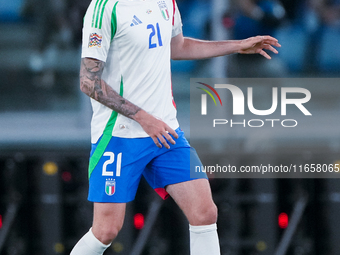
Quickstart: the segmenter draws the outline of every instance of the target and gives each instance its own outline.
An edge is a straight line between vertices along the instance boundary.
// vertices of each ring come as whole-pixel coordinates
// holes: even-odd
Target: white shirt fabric
[[[105,62],[102,78],[105,82],[126,99],[168,124],[173,130],[179,127],[176,115],[176,108],[173,100],[172,91],[170,63],[170,46],[171,38],[182,32],[182,24],[180,15],[175,0],[92,0],[84,18],[82,54],[82,58],[94,58]],[[112,136],[128,138],[149,137],[137,122],[119,114],[113,121],[111,117]],[[113,111],[95,100],[91,99],[93,114],[91,125],[91,142],[96,143],[101,136],[111,116]]]

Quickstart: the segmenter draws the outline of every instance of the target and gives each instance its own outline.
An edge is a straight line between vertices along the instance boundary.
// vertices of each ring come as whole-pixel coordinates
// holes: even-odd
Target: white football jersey
[[[94,58],[105,62],[102,79],[123,97],[166,123],[174,130],[179,127],[176,115],[176,109],[172,94],[170,62],[170,46],[171,38],[182,32],[182,23],[177,6],[174,0],[92,0],[84,18],[82,54],[82,58]],[[96,143],[103,133],[111,132],[113,136],[129,138],[144,137],[149,136],[137,122],[113,111],[95,100],[91,99],[93,110],[91,129],[92,143]]]

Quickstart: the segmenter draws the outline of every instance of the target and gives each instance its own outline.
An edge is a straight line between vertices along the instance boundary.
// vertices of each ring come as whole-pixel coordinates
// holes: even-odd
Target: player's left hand
[[[267,52],[263,51],[265,50],[269,50],[277,54],[278,52],[273,46],[277,47],[281,47],[281,46],[276,38],[269,36],[258,36],[254,37],[251,37],[240,41],[240,50],[238,50],[238,53],[245,54],[260,54],[266,58],[271,59]]]
[[[141,109],[136,115],[135,113],[134,120],[135,120],[141,125],[144,130],[152,139],[157,147],[162,148],[162,143],[165,148],[170,149],[170,145],[167,143],[169,142],[174,145],[176,143],[172,137],[171,138],[170,134],[176,139],[178,138],[178,134],[164,122],[161,120],[156,118],[150,114]]]

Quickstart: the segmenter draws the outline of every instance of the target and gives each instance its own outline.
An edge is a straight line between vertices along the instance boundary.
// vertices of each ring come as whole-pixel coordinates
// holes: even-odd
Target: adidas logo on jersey
[[[142,24],[142,21],[135,15],[134,14],[132,21],[132,23],[130,25],[131,27],[137,25]]]

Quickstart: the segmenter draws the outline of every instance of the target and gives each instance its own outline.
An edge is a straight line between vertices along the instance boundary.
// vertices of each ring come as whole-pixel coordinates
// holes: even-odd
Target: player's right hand
[[[165,148],[170,149],[170,145],[167,143],[169,142],[172,144],[176,144],[176,143],[172,137],[172,136],[177,139],[178,138],[178,134],[171,128],[165,123],[163,121],[156,118],[143,110],[140,110],[137,114],[136,112],[134,119],[141,125],[144,130],[153,140],[157,147],[162,148],[162,143]]]
[[[277,47],[281,47],[281,46],[276,38],[269,36],[254,36],[256,37],[252,37],[242,40],[239,41],[239,50],[237,50],[238,53],[243,54],[259,54],[263,56],[268,59],[272,59],[271,58],[264,50],[265,49],[274,52],[276,55],[278,52],[273,46]]]

